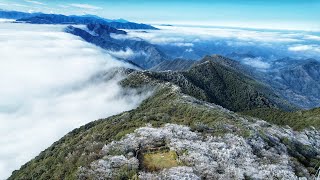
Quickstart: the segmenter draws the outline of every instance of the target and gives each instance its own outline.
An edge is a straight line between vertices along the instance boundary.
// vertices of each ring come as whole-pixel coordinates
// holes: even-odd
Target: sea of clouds
[[[275,60],[280,58],[289,57],[296,59],[301,59],[314,58],[320,60],[320,32],[302,31],[280,30],[244,29],[246,28],[214,27],[175,26],[155,26],[161,30],[156,31],[152,30],[143,31],[135,30],[128,31],[128,35],[115,35],[112,37],[119,39],[124,39],[128,38],[135,39],[140,38],[154,44],[156,44],[163,48],[165,52],[176,58],[184,58],[197,60],[208,54],[220,54],[226,56],[234,52],[242,54],[253,54],[257,58],[247,59],[249,58],[243,59],[244,63],[260,69],[260,68],[265,69],[270,67],[269,61]]]
[[[111,71],[116,67],[129,67],[131,66],[119,61],[101,49],[84,41],[77,37],[63,32],[64,26],[50,25],[39,25],[8,23],[4,21],[0,22],[0,104],[0,179],[6,178],[15,170],[70,131],[93,120],[117,114],[137,107],[151,92],[138,93],[133,90],[124,90],[118,83],[124,76],[116,76],[112,79],[107,81],[95,78],[97,74]],[[124,53],[113,53],[119,56]],[[131,55],[128,51],[124,56]]]

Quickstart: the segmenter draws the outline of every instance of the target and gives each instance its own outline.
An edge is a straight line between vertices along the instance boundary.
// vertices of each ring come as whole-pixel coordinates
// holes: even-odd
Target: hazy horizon
[[[221,26],[228,26],[247,28],[280,29],[320,31],[320,25],[318,21],[320,14],[318,10],[320,7],[320,2],[313,0],[307,2],[302,0],[295,0],[291,1],[285,0],[280,2],[274,0],[266,2],[261,0],[255,1],[251,0],[231,1],[226,2],[221,0],[207,1],[208,0],[196,1],[192,0],[186,1],[177,0],[171,1],[154,1],[140,0],[136,1],[126,0],[121,2],[112,0],[107,2],[99,0],[93,0],[89,2],[81,0],[80,1],[68,0],[61,2],[57,0],[52,1],[42,0],[0,0],[0,9],[13,10],[28,12],[36,12],[53,13],[69,15],[94,14],[106,18],[114,19],[123,18],[132,21],[151,24],[160,24],[164,23],[171,24],[198,25]]]

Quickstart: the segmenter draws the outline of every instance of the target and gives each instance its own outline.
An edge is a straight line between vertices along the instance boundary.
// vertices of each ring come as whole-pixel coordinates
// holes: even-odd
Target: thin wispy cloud
[[[70,6],[64,5],[58,5],[58,7],[64,8],[68,8]]]
[[[298,42],[302,39],[297,38],[297,34],[292,35],[288,35],[286,32],[282,33],[283,32],[262,31],[251,29],[231,28],[211,27],[213,28],[193,27],[186,27],[180,26],[182,27],[172,26],[174,27],[166,26],[159,26],[163,31],[169,34],[174,34],[178,35],[174,40],[178,39],[181,35],[184,37],[188,36],[191,37],[195,37],[202,38],[206,40],[210,38],[232,38],[236,40],[256,41],[259,42]],[[153,32],[153,35],[143,34],[146,38],[158,35]]]
[[[31,0],[23,0],[26,2],[39,5],[45,5],[43,2]]]
[[[29,7],[31,6],[20,4],[15,3],[10,5],[13,5],[11,6],[22,7]]]
[[[0,6],[8,6],[9,4],[4,3],[0,3]]]
[[[129,48],[128,47],[125,51],[121,50],[122,51],[112,51],[108,52],[109,54],[115,57],[119,58],[128,59],[133,57],[136,56],[136,53]]]
[[[103,8],[96,6],[95,6],[88,4],[82,4],[75,3],[71,4],[68,4],[73,7],[85,9],[90,10],[100,10]]]

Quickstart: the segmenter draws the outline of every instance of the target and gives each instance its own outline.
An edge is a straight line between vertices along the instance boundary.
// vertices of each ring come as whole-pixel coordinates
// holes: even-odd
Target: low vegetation
[[[76,179],[76,172],[79,167],[88,165],[95,160],[102,158],[99,153],[102,147],[113,140],[119,140],[125,135],[132,132],[136,129],[143,126],[147,123],[151,123],[153,126],[158,127],[166,123],[174,123],[187,125],[195,128],[200,121],[209,128],[214,130],[211,134],[220,134],[232,131],[223,126],[227,123],[233,124],[236,123],[235,118],[231,116],[226,112],[216,109],[209,110],[202,105],[191,106],[191,102],[182,101],[177,92],[173,92],[169,87],[161,87],[156,91],[154,95],[143,102],[137,109],[104,119],[98,120],[90,123],[72,131],[48,148],[42,152],[35,158],[24,165],[18,171],[14,171],[12,175],[9,179],[69,179]],[[235,133],[242,134],[243,128],[240,124]]]
[[[320,108],[316,108],[311,110],[306,110],[291,112],[287,112],[277,109],[268,108],[264,108],[262,109],[256,109],[242,112],[242,114],[248,115],[253,117],[257,117],[272,123],[283,126],[287,125],[291,127],[295,130],[302,130],[306,128],[313,127],[317,129],[320,129]]]
[[[143,160],[142,164],[145,170],[150,171],[157,171],[162,170],[168,168],[179,166],[180,162],[179,164],[177,153],[174,151],[157,151],[155,152],[144,153],[143,156]]]
[[[305,133],[309,136],[316,131],[311,131],[293,134],[292,130],[285,130],[281,128],[269,126],[264,122],[252,122],[255,128],[251,128],[252,136],[245,138],[229,133],[218,136],[212,136],[206,133],[194,132],[187,126],[172,124],[166,124],[160,127],[153,127],[149,124],[143,127],[138,128],[132,133],[128,134],[119,141],[114,141],[104,146],[100,153],[104,157],[91,163],[86,167],[80,168],[77,173],[80,179],[109,179],[121,176],[130,178],[134,176],[142,180],[157,179],[257,179],[296,179],[299,177],[310,177],[307,171],[314,174],[319,159],[314,155],[318,153],[316,149],[318,145],[314,147],[306,144],[318,143],[320,140],[301,139],[301,135]],[[257,129],[260,133],[252,133]],[[313,136],[313,138],[319,138],[319,136]],[[118,153],[115,156],[115,149]]]

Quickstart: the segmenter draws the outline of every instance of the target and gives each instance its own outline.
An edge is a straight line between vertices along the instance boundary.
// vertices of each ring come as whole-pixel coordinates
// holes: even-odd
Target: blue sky
[[[320,29],[320,25],[319,21],[320,17],[320,0],[209,0],[117,0],[26,0],[0,0],[0,8],[5,9],[11,9],[25,11],[40,11],[49,13],[74,14],[94,14],[108,18],[116,19],[117,18],[124,18],[133,21],[149,23],[164,23],[179,24],[202,25],[234,26],[241,27],[273,28],[284,29],[298,29],[309,30]]]

